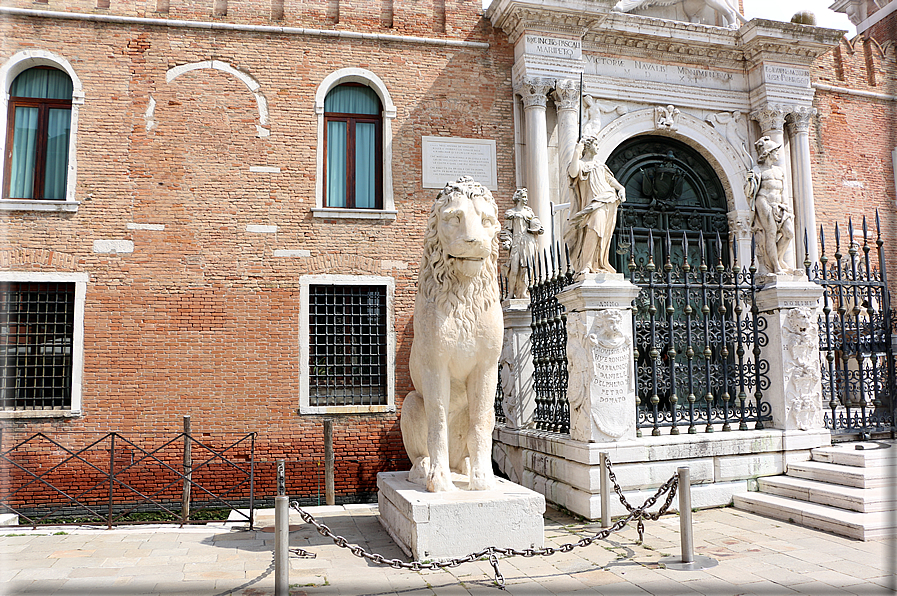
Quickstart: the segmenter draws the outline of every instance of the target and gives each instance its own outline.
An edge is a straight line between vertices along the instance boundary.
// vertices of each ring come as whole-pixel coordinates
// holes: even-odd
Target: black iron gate
[[[819,320],[823,397],[826,427],[838,435],[857,435],[861,438],[868,438],[874,433],[895,432],[896,394],[894,348],[892,344],[894,315],[890,308],[885,261],[879,216],[876,212],[875,240],[871,241],[866,219],[862,223],[862,238],[857,238],[851,220],[848,224],[847,243],[843,245],[839,226],[834,226],[834,252],[831,258],[827,252],[824,228],[820,228],[820,262],[812,267],[808,259],[805,263],[808,277],[823,287],[822,310]]]
[[[630,281],[642,289],[635,301],[633,320],[636,365],[637,427],[639,433],[650,427],[652,435],[660,435],[662,426],[675,436],[684,426],[691,435],[702,425],[704,431],[762,429],[765,421],[771,420],[771,407],[763,399],[763,391],[769,387],[768,363],[759,356],[767,341],[765,319],[759,315],[755,300],[757,289],[755,262],[748,268],[727,265],[723,260],[724,248],[718,233],[708,244],[700,232],[693,246],[683,233],[680,247],[675,245],[667,232],[662,243],[655,244],[653,233],[648,233],[647,251],[637,254],[635,238],[630,230],[628,273]],[[655,254],[659,255],[660,263],[655,262]],[[708,256],[707,244],[713,248]]]

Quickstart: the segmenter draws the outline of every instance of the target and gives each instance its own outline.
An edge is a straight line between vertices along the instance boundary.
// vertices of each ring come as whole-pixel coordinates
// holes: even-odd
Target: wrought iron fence
[[[531,349],[534,369],[533,382],[535,397],[534,425],[541,430],[568,434],[570,413],[567,398],[568,376],[566,350],[567,339],[565,310],[555,296],[573,281],[573,271],[566,251],[562,252],[560,244],[556,244],[539,255],[529,269],[534,275],[529,289],[532,315]]]
[[[27,525],[67,523],[113,525],[144,523],[131,514],[150,512],[168,514],[169,519],[183,523],[206,522],[198,512],[203,509],[227,509],[238,512],[237,521],[253,523],[256,433],[210,437],[203,434],[203,442],[188,432],[159,437],[144,435],[134,438],[115,431],[103,434],[66,432],[61,437],[42,432],[23,434],[4,432],[0,427],[0,473],[5,481],[0,484],[0,511],[15,514]],[[248,506],[248,515],[236,508]]]
[[[758,289],[754,254],[748,269],[723,263],[724,247],[717,232],[715,241],[705,242],[702,232],[693,244],[684,233],[680,243],[673,243],[668,231],[663,242],[655,243],[653,232],[649,232],[647,242],[636,243],[630,228],[628,274],[631,282],[641,288],[633,308],[634,354],[636,361],[637,428],[640,435],[644,429],[651,429],[651,435],[660,435],[664,426],[674,435],[683,427],[695,434],[701,424],[709,434],[718,425],[722,431],[764,428],[764,422],[772,419],[770,405],[763,400],[763,391],[769,388],[768,362],[759,357],[768,340],[765,319],[759,315],[755,299]]]
[[[843,246],[839,225],[834,226],[834,253],[830,256],[827,252],[824,228],[820,227],[820,257],[818,265],[805,262],[808,277],[823,287],[822,311],[819,317],[820,345],[825,426],[836,434],[858,434],[864,439],[874,432],[895,432],[895,412],[897,408],[894,350],[892,341],[895,318],[890,306],[880,221],[876,211],[875,224],[875,240],[871,241],[866,219],[862,222],[861,238],[856,237],[853,223],[849,220],[847,244]]]

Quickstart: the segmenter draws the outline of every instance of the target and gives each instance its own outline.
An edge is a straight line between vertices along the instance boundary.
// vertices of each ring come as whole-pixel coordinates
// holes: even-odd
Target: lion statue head
[[[485,309],[499,299],[497,276],[500,225],[497,214],[497,206],[491,192],[468,176],[464,176],[447,184],[434,201],[428,220],[420,269],[418,291],[430,302],[449,314],[472,315]]]

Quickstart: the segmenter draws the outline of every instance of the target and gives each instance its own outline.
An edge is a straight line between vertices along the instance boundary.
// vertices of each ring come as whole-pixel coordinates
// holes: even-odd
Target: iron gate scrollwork
[[[534,422],[536,429],[568,434],[570,415],[567,393],[568,377],[566,350],[567,340],[565,310],[555,296],[573,282],[573,271],[566,251],[562,254],[560,244],[555,244],[550,250],[538,255],[535,262],[530,265],[530,271],[534,272],[534,277],[531,281],[530,293],[532,320],[531,348],[534,369],[533,384],[535,395],[535,405]]]
[[[876,211],[876,239],[872,243],[865,216],[862,225],[862,237],[857,239],[852,221],[848,221],[848,235],[846,247],[842,243],[839,225],[834,226],[835,245],[832,257],[827,252],[824,229],[820,227],[820,261],[812,267],[808,258],[805,263],[808,277],[823,287],[822,308],[819,320],[824,417],[826,427],[836,434],[856,434],[865,439],[875,432],[895,432],[896,395],[894,348],[892,344],[894,315],[890,308],[880,218]]]
[[[770,405],[763,400],[763,391],[769,388],[768,363],[759,356],[767,341],[766,322],[756,308],[755,293],[759,290],[753,254],[749,268],[725,265],[723,259],[724,249],[718,233],[708,243],[700,231],[696,243],[690,243],[687,234],[682,234],[681,245],[672,242],[668,231],[662,243],[655,243],[653,232],[649,231],[646,243],[638,242],[630,228],[628,273],[631,282],[641,288],[633,312],[633,321],[636,367],[637,426],[639,434],[650,427],[652,435],[659,435],[665,426],[675,435],[683,425],[689,433],[696,433],[700,424],[705,432],[713,432],[716,424],[724,431],[764,428],[764,422],[772,419]]]

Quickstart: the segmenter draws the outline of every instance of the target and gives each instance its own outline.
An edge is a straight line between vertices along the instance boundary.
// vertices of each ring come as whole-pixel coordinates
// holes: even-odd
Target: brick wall
[[[124,25],[13,16],[2,19],[0,64],[21,50],[39,48],[67,58],[83,83],[85,95],[78,126],[78,213],[3,212],[0,216],[6,250],[0,252],[1,265],[8,270],[89,272],[85,319],[83,417],[72,420],[30,420],[8,424],[19,429],[148,432],[178,432],[182,415],[191,415],[194,432],[258,432],[259,459],[289,459],[296,494],[314,494],[323,453],[322,424],[316,416],[299,416],[299,276],[314,273],[384,275],[395,277],[396,403],[412,388],[407,367],[415,286],[426,218],[436,191],[421,188],[421,135],[440,135],[497,140],[500,203],[509,206],[514,182],[510,73],[512,53],[503,36],[482,19],[480,0],[339,1],[339,21],[326,24],[337,2],[286,2],[283,20],[272,20],[270,2],[230,1],[222,21],[334,29],[488,42],[489,49],[313,36]],[[317,123],[313,102],[317,88],[326,74],[347,66],[369,69],[384,81],[398,110],[393,125],[393,171],[397,216],[394,221],[313,219]],[[377,470],[408,468],[395,414],[339,416],[335,424],[338,494],[371,494]],[[243,82],[220,70],[196,69],[165,82],[170,67],[215,59],[256,79],[268,104],[270,137],[258,137],[259,111],[255,98]],[[97,9],[94,1],[49,1],[47,9],[157,17],[151,4],[112,1],[109,9]],[[211,20],[212,3],[170,2],[169,18]],[[134,253],[110,255],[93,252],[94,240],[133,240]],[[311,257],[273,257],[275,249],[308,250]],[[276,233],[250,232],[246,226],[276,226]],[[279,173],[250,172],[251,165],[280,169]],[[30,1],[7,5],[41,9]],[[128,229],[132,223],[165,229]],[[273,468],[261,480],[273,484]]]
[[[897,280],[897,206],[892,153],[897,146],[897,57],[892,35],[891,40],[859,37],[852,40],[842,39],[840,45],[817,61],[813,68],[813,82],[867,94],[863,95],[817,88],[815,104],[819,112],[815,127],[811,127],[814,191],[818,223],[824,224],[827,230],[826,242],[831,256],[834,239],[832,233],[835,222],[841,225],[842,247],[846,237],[846,224],[851,217],[858,232],[864,215],[870,218],[868,224],[873,230],[875,210],[879,212],[891,280]]]

